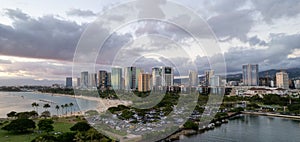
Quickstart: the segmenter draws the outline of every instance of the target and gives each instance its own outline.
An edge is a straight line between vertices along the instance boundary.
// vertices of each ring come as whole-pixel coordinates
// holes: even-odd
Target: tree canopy
[[[86,122],[79,122],[77,123],[69,129],[72,131],[78,131],[82,132],[87,131],[92,127]]]
[[[40,120],[38,123],[39,130],[46,131],[44,132],[49,132],[54,131],[54,127],[51,125],[55,122],[53,120],[49,119],[42,119],[44,120]]]
[[[32,129],[36,128],[35,122],[33,120],[29,119],[15,119],[17,120],[13,120],[7,125],[2,128],[4,130],[10,131],[16,133],[22,133],[30,131]]]

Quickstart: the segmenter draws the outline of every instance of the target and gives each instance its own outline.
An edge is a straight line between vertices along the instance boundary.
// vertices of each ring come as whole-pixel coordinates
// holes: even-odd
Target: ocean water
[[[30,105],[34,102],[38,103],[39,104],[38,111],[40,113],[44,111],[43,105],[47,103],[40,100],[45,100],[54,103],[48,103],[51,107],[48,109],[51,113],[53,115],[57,115],[57,111],[55,108],[56,105],[62,105],[72,103],[75,105],[72,108],[73,112],[77,112],[89,110],[94,108],[98,105],[96,101],[87,100],[83,99],[75,98],[71,96],[59,96],[48,94],[39,93],[33,92],[0,92],[0,118],[7,118],[6,114],[12,111],[20,112],[25,111],[31,111],[35,109]],[[58,112],[60,116],[62,114],[62,110],[60,108]],[[68,111],[69,109],[68,114],[70,114],[71,109],[69,106]],[[80,104],[80,107],[77,105]],[[65,109],[64,112],[65,114]]]
[[[230,120],[228,124],[224,124],[220,127],[213,129],[215,130],[208,131],[204,133],[189,137],[185,137],[184,139],[180,140],[180,142],[300,142],[300,120],[295,120],[276,117],[261,116],[247,115],[243,115],[238,119]]]

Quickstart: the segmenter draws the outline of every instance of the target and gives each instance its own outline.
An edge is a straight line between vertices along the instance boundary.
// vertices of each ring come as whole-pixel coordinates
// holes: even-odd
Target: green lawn
[[[56,122],[52,125],[54,126],[54,131],[57,132],[69,132],[71,127],[75,124],[70,123],[60,122]]]
[[[34,133],[30,134],[27,134],[17,135],[9,133],[6,131],[0,130],[0,142],[29,142],[34,139],[34,138],[38,136],[38,135]]]
[[[34,138],[38,136],[40,134],[35,133],[29,134],[20,134],[18,135],[10,133],[6,131],[0,129],[0,142],[31,142]],[[70,131],[70,127],[71,127],[75,124],[63,122],[56,122],[53,124],[54,128],[54,132],[68,132]]]

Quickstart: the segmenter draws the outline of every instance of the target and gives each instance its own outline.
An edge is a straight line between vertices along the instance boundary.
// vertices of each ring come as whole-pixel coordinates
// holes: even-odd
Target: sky
[[[100,25],[95,31],[104,35],[110,33],[110,37],[105,42],[101,51],[97,54],[96,67],[109,70],[109,65],[134,65],[142,67],[148,72],[152,66],[175,64],[185,73],[194,65],[200,74],[212,64],[219,65],[225,61],[227,73],[240,73],[243,64],[259,64],[260,70],[290,68],[300,67],[300,1],[290,0],[228,0],[224,1],[212,0],[170,0],[195,12],[204,21],[204,25],[190,22],[188,27],[194,31],[206,33],[203,27],[208,26],[218,42],[220,49],[217,53],[209,55],[204,53],[209,47],[203,46],[202,49],[196,48],[196,42],[182,29],[168,23],[153,21],[141,21],[123,25],[113,33],[106,27],[122,22],[125,15],[136,10],[118,11],[111,12],[106,16],[101,17],[102,13],[116,7],[121,3],[131,2],[126,0],[119,1],[113,0],[67,0],[63,1],[53,0],[42,1],[38,0],[12,0],[6,1],[0,0],[0,80],[0,85],[49,85],[53,83],[64,83],[65,78],[72,75],[74,56],[87,30],[95,20],[109,21],[111,25]],[[137,18],[150,15],[168,17],[164,9],[168,9],[164,0],[140,0],[137,7],[147,7],[137,12]],[[171,19],[183,23],[189,20],[179,9],[173,9],[173,13],[179,13]],[[85,59],[91,54],[86,54]],[[135,57],[132,61],[129,57]],[[204,36],[203,41],[207,40]]]

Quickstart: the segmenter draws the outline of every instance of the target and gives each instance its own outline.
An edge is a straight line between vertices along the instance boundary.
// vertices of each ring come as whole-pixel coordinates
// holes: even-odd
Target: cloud
[[[252,46],[256,45],[265,46],[268,44],[266,42],[260,39],[256,36],[254,36],[248,39],[250,45]]]
[[[76,9],[72,9],[68,11],[65,13],[69,16],[73,16],[84,17],[90,17],[98,15],[97,14],[90,10],[86,10]]]
[[[231,72],[241,71],[241,66],[244,64],[252,63],[256,63],[260,65],[260,70],[272,69],[285,68],[291,68],[295,67],[300,66],[299,58],[295,58],[291,59],[288,56],[293,53],[297,49],[299,49],[300,42],[298,39],[300,38],[300,34],[297,34],[293,35],[283,35],[274,37],[267,45],[269,47],[266,49],[260,49],[238,48],[234,48],[230,49],[226,54],[225,52],[225,57],[228,71]]]
[[[6,60],[0,59],[0,64],[11,64],[13,63],[9,60]]]
[[[297,16],[300,12],[300,1],[296,0],[297,1],[293,0],[251,0],[256,10],[260,12],[264,19],[266,21],[270,23],[271,22],[275,19],[281,18],[284,17],[290,17]]]
[[[10,9],[5,9],[5,14],[9,16],[9,18],[13,19],[14,20],[26,20],[30,18],[27,14],[23,13],[20,9],[14,9],[16,10]]]
[[[239,11],[235,11],[227,13],[220,14],[209,19],[208,22],[214,32],[217,36],[218,38],[222,38],[227,37],[227,39],[231,39],[235,37],[236,37],[244,41],[247,39],[247,34],[250,30],[252,27],[254,23],[254,18],[253,20],[252,13],[254,11],[248,10],[237,10]]]
[[[85,25],[79,25],[75,22],[64,20],[59,19],[52,15],[48,15],[41,17],[35,19],[31,17],[17,9],[18,10],[9,9],[6,15],[14,20],[12,26],[0,25],[0,50],[2,55],[17,56],[24,57],[37,58],[50,59],[63,60],[67,60],[71,61],[79,38],[85,27]]]

